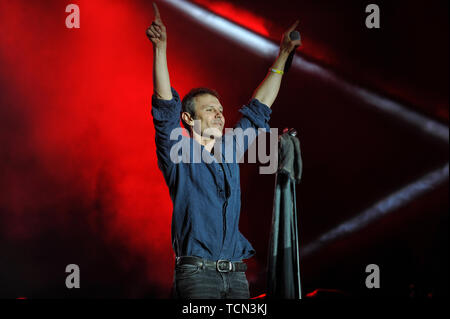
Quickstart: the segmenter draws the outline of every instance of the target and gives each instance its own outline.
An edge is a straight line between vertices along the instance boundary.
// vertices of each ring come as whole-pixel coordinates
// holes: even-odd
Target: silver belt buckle
[[[218,260],[216,264],[216,268],[218,272],[231,272],[232,270],[232,262],[227,260]],[[228,269],[221,269],[220,266],[223,263],[228,263]]]

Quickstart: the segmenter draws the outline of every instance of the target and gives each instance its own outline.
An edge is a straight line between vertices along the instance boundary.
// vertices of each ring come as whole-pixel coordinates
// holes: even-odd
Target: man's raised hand
[[[285,51],[283,52],[289,53],[297,46],[301,46],[301,41],[300,39],[296,40],[292,40],[289,36],[291,32],[295,30],[299,23],[298,19],[283,35],[280,47],[280,51]]]
[[[154,13],[155,11],[155,16],[154,20],[150,26],[147,29],[146,33],[148,37],[153,44],[154,46],[158,47],[162,46],[166,46],[167,40],[166,28],[165,27],[160,16],[159,10],[156,4],[157,3],[153,3]]]

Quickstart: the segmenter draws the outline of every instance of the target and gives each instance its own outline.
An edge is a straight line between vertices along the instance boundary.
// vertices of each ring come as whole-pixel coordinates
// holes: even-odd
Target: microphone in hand
[[[284,73],[287,73],[291,66],[292,62],[295,52],[299,45],[296,45],[292,51],[291,51],[285,64],[284,71]],[[298,31],[294,30],[289,33],[289,36],[290,40],[294,41],[297,40],[301,40],[300,34]]]

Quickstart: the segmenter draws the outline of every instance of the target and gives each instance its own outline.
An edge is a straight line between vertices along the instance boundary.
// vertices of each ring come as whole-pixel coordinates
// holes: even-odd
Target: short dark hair
[[[200,95],[209,94],[216,97],[218,99],[220,98],[218,93],[215,90],[203,87],[202,87],[192,89],[183,97],[182,102],[182,112],[186,112],[188,113],[193,117],[195,117],[195,100],[194,102],[195,97]],[[186,124],[182,118],[182,123],[185,128],[190,132],[191,128],[187,123]]]

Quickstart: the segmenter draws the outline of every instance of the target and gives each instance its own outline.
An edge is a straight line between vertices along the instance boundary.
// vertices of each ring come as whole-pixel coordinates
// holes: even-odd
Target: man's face
[[[223,115],[223,108],[219,101],[215,96],[208,94],[202,94],[194,98],[195,106],[195,120],[199,120],[201,123],[201,135],[206,137],[212,136],[215,138],[220,138],[222,134],[225,123],[225,119]],[[194,128],[198,134],[198,128]]]

